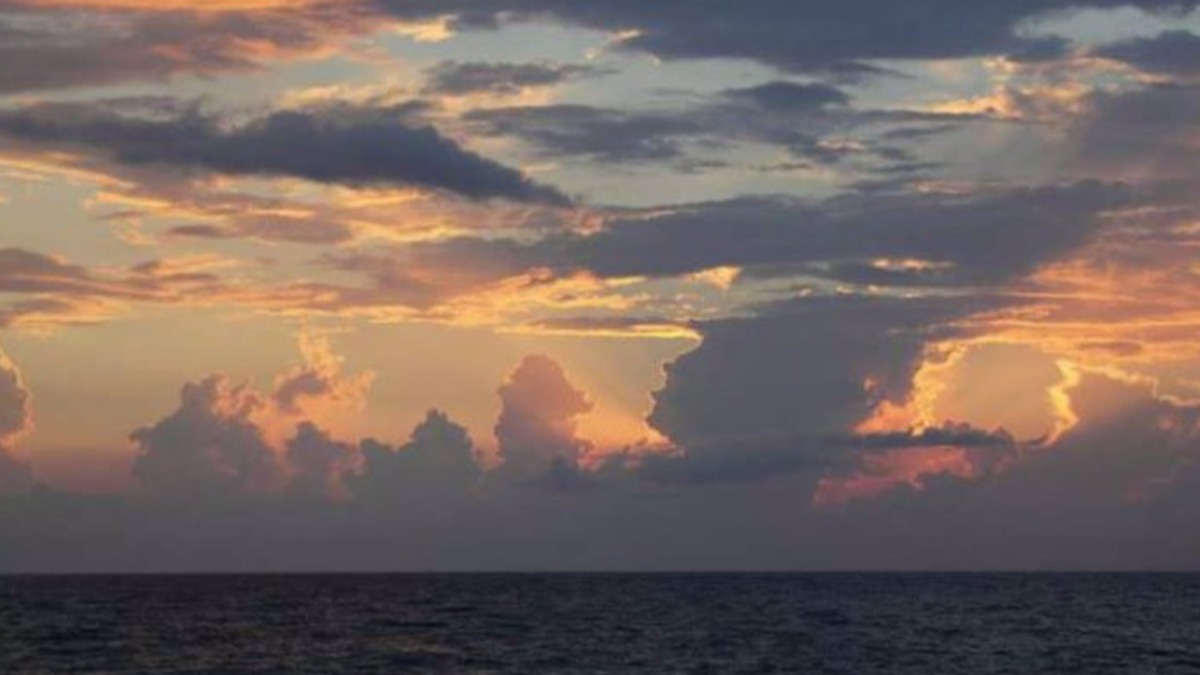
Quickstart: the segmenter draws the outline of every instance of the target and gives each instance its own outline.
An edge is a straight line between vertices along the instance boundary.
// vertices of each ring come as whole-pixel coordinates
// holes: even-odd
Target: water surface
[[[821,673],[917,675],[1003,673],[1019,674],[1200,673],[1200,575],[895,575],[529,575],[0,577],[0,674],[64,673],[467,673],[524,674],[541,673]]]

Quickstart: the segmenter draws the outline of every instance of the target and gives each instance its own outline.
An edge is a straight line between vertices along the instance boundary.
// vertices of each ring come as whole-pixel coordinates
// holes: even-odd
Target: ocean
[[[1200,673],[1200,575],[1002,574],[530,575],[433,575],[0,577],[0,672],[5,675],[89,673],[322,674],[333,673],[600,674],[821,673],[914,675],[1007,673],[1015,674]]]

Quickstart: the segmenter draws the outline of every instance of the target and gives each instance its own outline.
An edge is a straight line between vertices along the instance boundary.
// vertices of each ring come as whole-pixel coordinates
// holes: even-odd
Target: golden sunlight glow
[[[1058,359],[1056,364],[1062,375],[1062,380],[1048,391],[1055,415],[1055,425],[1046,442],[1051,445],[1055,443],[1066,433],[1075,427],[1079,422],[1079,418],[1073,409],[1070,394],[1071,390],[1078,386],[1081,380],[1081,374],[1078,368],[1070,361],[1063,359]]]
[[[730,290],[736,282],[742,273],[741,268],[737,267],[728,266],[714,268],[696,273],[690,276],[696,281],[709,284],[718,289],[724,291]]]

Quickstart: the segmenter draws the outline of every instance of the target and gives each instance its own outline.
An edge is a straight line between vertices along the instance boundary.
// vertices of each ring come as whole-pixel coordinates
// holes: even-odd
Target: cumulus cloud
[[[299,423],[295,436],[286,442],[286,460],[291,473],[291,478],[288,488],[292,493],[305,498],[325,498],[344,499],[350,495],[346,483],[347,477],[358,468],[360,458],[357,448],[351,444],[337,441],[310,421]]]
[[[803,475],[810,495],[825,476],[852,473],[873,455],[933,447],[974,448],[1011,446],[1011,438],[965,427],[886,434],[859,433],[865,422],[882,409],[904,406],[913,396],[913,384],[930,342],[954,334],[953,322],[994,305],[990,299],[961,299],[955,302],[846,296],[803,299],[762,309],[758,316],[695,324],[704,342],[666,367],[665,387],[654,394],[655,405],[647,421],[680,448],[678,455],[647,458],[644,475],[669,483],[708,483],[763,480],[789,474]]]
[[[286,479],[284,466],[254,418],[266,404],[260,396],[245,386],[234,386],[225,377],[213,376],[200,381],[187,384],[182,388],[179,407],[157,423],[134,431],[131,438],[139,451],[134,466],[135,477],[150,491],[169,497],[235,497],[278,489]]]
[[[13,454],[13,443],[22,435],[32,429],[33,417],[30,393],[26,388],[16,367],[3,351],[0,351],[0,495],[23,492],[34,485],[34,477],[31,467]]]
[[[12,441],[30,429],[33,423],[31,397],[22,380],[20,373],[7,355],[0,351],[0,444]]]
[[[476,460],[477,452],[466,430],[443,413],[431,410],[404,445],[395,447],[374,439],[343,441],[321,423],[330,406],[362,406],[372,377],[368,372],[351,378],[341,374],[341,361],[324,336],[301,332],[300,347],[306,363],[277,378],[272,395],[263,396],[248,385],[234,385],[220,374],[183,386],[179,408],[155,424],[136,430],[131,437],[138,449],[133,473],[153,497],[198,498],[211,502],[222,498],[293,499],[309,502],[353,500],[383,507],[400,503],[460,499],[483,478]]]
[[[1081,421],[1053,446],[1022,454],[1018,461],[1003,463],[980,475],[961,477],[947,475],[918,489],[906,485],[878,499],[858,501],[849,507],[843,523],[848,532],[892,530],[896,543],[915,555],[922,550],[932,566],[965,568],[992,565],[1030,569],[1178,569],[1192,566],[1200,553],[1200,545],[1187,524],[1200,513],[1200,502],[1196,501],[1198,436],[1196,406],[1170,402],[1155,395],[1147,385],[1088,373],[1070,391],[1071,402]],[[956,547],[936,546],[947,539],[960,542]]]
[[[574,469],[592,447],[592,443],[578,436],[578,419],[592,410],[593,405],[586,395],[571,384],[561,366],[549,357],[537,355],[525,358],[498,391],[502,407],[494,432],[497,439],[504,472],[524,478],[542,478],[554,468]]]
[[[357,444],[338,441],[320,424],[340,412],[361,410],[374,376],[370,371],[348,376],[342,373],[342,361],[325,335],[303,330],[297,337],[304,363],[276,378],[270,394],[264,396],[247,384],[235,385],[219,374],[184,386],[178,409],[155,424],[136,430],[131,437],[139,450],[134,473],[149,491],[164,495],[183,495],[204,497],[263,495],[285,490],[296,496],[342,498],[350,496],[345,480],[358,469],[360,461]]]
[[[557,569],[878,568],[1167,568],[1194,564],[1200,545],[1189,526],[1200,513],[1196,406],[1159,398],[1148,384],[1087,374],[1069,392],[1080,423],[1051,446],[1018,447],[1005,437],[954,424],[922,431],[829,436],[750,445],[723,444],[727,453],[696,446],[689,457],[654,455],[609,466],[608,471],[591,475],[593,489],[558,494],[548,509],[544,490],[515,489],[529,482],[506,483],[512,490],[474,490],[480,477],[466,430],[433,411],[400,449],[369,441],[353,447],[308,424],[290,442],[293,470],[303,477],[269,500],[226,500],[210,509],[165,510],[160,502],[50,494],[8,503],[0,513],[0,533],[54,532],[54,537],[28,537],[29,545],[0,560],[5,569],[75,569],[79,559],[63,554],[85,543],[97,546],[89,564],[113,570],[280,569],[470,569],[553,568]],[[579,441],[569,421],[586,407],[584,399],[552,362],[534,357],[518,368],[509,384],[509,405],[556,428],[522,438],[554,436],[561,457],[578,454]],[[884,489],[834,508],[813,509],[809,500],[821,474],[885,480]],[[293,497],[325,495],[344,478],[355,499],[333,508],[326,500]],[[906,462],[937,460],[917,479]],[[541,472],[568,465],[539,455]],[[971,471],[963,472],[942,460],[966,461]],[[363,456],[361,475],[351,468],[350,457]]]
[[[119,165],[172,168],[235,175],[297,177],[320,183],[417,187],[447,192],[472,199],[498,198],[565,205],[570,200],[552,188],[539,185],[517,171],[465,149],[430,126],[413,123],[405,119],[406,109],[341,106],[325,109],[280,110],[241,123],[225,120],[195,109],[175,110],[176,104],[141,115],[100,103],[43,105],[0,110],[0,135],[22,142],[47,147],[74,148],[98,152]]]
[[[466,429],[454,422],[444,412],[432,410],[412,432],[408,442],[397,448],[372,440],[362,441],[363,472],[352,479],[353,492],[359,499],[387,504],[414,500],[425,503],[432,499],[459,496],[478,485],[483,475],[476,458],[477,451]]]

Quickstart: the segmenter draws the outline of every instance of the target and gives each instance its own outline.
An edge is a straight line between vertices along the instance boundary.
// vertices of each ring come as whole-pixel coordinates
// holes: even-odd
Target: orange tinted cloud
[[[976,470],[967,450],[961,448],[933,447],[901,449],[866,457],[861,472],[845,477],[828,477],[821,480],[813,499],[814,505],[821,507],[838,506],[855,500],[876,497],[898,486],[907,485],[920,490],[927,476],[948,475],[964,478],[975,477]]]

